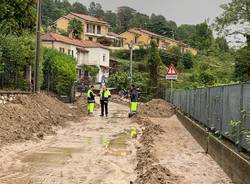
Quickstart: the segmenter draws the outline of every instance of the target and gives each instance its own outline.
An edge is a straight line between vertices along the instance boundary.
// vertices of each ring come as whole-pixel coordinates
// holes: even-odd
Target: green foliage
[[[243,48],[238,51],[237,52],[236,57],[235,74],[236,80],[244,82],[249,81],[250,81],[250,51],[249,47],[244,47],[246,48]]]
[[[128,73],[126,72],[121,72],[123,71],[119,72],[118,72],[110,76],[108,80],[108,86],[117,88],[119,90],[125,89],[129,89],[130,81],[129,77],[128,79]],[[146,73],[133,72],[133,82],[136,86],[142,90],[146,90],[148,82],[148,78]]]
[[[98,39],[97,37],[97,42],[105,46],[111,46],[112,44],[112,40],[106,37],[99,37]]]
[[[220,16],[216,18],[215,25],[216,30],[220,32],[224,32],[226,35],[233,34],[240,34],[244,35],[247,39],[249,42],[250,38],[249,36],[250,34],[249,30],[250,16],[250,1],[248,0],[234,0],[226,4],[221,5],[221,8],[225,11]],[[233,29],[231,25],[237,25],[237,30]],[[244,30],[246,31],[241,31]]]
[[[160,66],[162,62],[160,57],[158,48],[157,44],[154,40],[152,41],[151,41],[149,49],[148,62],[148,67],[150,79],[149,84],[150,87],[158,87],[159,73],[159,66]]]
[[[89,15],[94,16],[104,16],[104,9],[103,11],[102,7],[100,3],[91,2],[89,6],[88,13],[89,11]]]
[[[195,25],[191,25],[185,24],[184,25],[180,25],[177,30],[176,37],[178,40],[182,40],[185,43],[190,44],[191,40],[190,39],[190,35],[194,33],[196,29]]]
[[[99,72],[100,69],[96,66],[94,65],[83,65],[82,68],[84,71],[88,71],[89,74],[92,79],[92,83],[94,83],[96,81],[96,77]]]
[[[9,34],[20,35],[24,34],[26,32],[34,32],[36,17],[35,9],[36,5],[36,1],[34,0],[19,0],[13,1],[5,0],[1,0],[0,5],[0,34],[4,34],[5,35]]]
[[[72,85],[76,79],[76,69],[75,71],[76,65],[76,61],[71,56],[64,54],[61,53],[56,50],[52,49],[46,49],[43,56],[44,58],[43,68],[44,80],[43,86],[44,88],[48,88],[59,95],[70,95]]]
[[[128,30],[130,21],[134,16],[136,12],[137,11],[129,7],[125,6],[120,6],[122,7],[118,7],[117,17],[118,19],[119,30],[120,32],[124,32],[124,31]]]
[[[72,37],[76,39],[81,39],[81,35],[83,31],[83,25],[81,21],[75,18],[69,21],[68,29],[68,32],[72,33]]]
[[[144,49],[142,46],[141,48],[133,50],[133,60],[136,61],[140,61],[145,60],[148,53],[147,49]],[[113,57],[127,60],[130,60],[130,51],[128,50],[116,50],[118,51],[114,51],[112,54]]]
[[[2,87],[25,90],[29,90],[30,86],[26,81],[24,77],[25,75],[25,68],[30,65],[34,65],[33,64],[35,53],[35,45],[34,41],[32,37],[27,35],[17,37],[19,36],[10,35],[6,36],[0,35],[0,66],[1,70],[0,81],[0,86]]]
[[[74,2],[72,5],[72,12],[82,14],[88,14],[88,9],[87,11],[86,5],[85,7],[82,3],[78,2]]]
[[[150,18],[150,22],[148,26],[148,29],[153,32],[158,34],[172,38],[175,33],[177,29],[177,26],[175,22],[173,21],[167,21],[165,17],[161,15],[158,15],[152,14]]]
[[[111,30],[115,32],[119,31],[117,29],[117,14],[114,12],[110,11],[106,11],[105,15],[104,16],[104,20],[108,22],[111,27]]]
[[[150,23],[150,19],[148,15],[142,14],[138,12],[137,12],[130,21],[129,24],[130,27],[138,27],[147,29]]]
[[[193,55],[191,53],[187,52],[188,53],[185,53],[182,55],[181,62],[184,66],[185,69],[191,69],[193,66]]]
[[[190,35],[190,41],[189,41],[191,46],[200,50],[204,50],[206,51],[211,47],[213,39],[213,34],[211,29],[205,21],[204,23],[198,24],[195,27],[195,31],[194,33]]]
[[[227,134],[234,137],[237,141],[236,140],[236,144],[239,144],[239,138],[243,138],[248,142],[246,143],[250,144],[250,130],[245,126],[244,122],[246,118],[247,117],[245,116],[250,114],[249,112],[247,112],[244,108],[241,112],[242,119],[243,121],[240,120],[240,121],[231,120],[229,123],[230,128],[229,132],[226,132],[226,134]]]

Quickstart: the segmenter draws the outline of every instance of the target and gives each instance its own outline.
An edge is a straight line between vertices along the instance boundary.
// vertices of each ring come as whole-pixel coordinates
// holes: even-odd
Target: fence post
[[[244,126],[245,123],[244,120],[242,113],[243,107],[243,101],[244,85],[242,82],[240,85],[240,120]],[[238,142],[238,146],[237,147],[238,151],[242,151],[243,150],[241,146],[242,141],[242,137],[241,132],[242,131],[241,128],[243,127],[239,126],[238,125],[237,135],[237,139],[236,141]]]
[[[224,86],[222,86],[221,95],[222,100],[221,101],[221,108],[222,116],[219,123],[220,123],[220,132],[219,133],[221,137],[223,135],[222,131],[223,133],[223,126],[222,125],[224,121],[224,112],[223,114],[224,108]]]

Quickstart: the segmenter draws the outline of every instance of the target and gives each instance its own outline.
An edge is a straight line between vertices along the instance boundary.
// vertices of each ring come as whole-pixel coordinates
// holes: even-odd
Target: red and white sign
[[[166,79],[169,80],[176,80],[177,78],[177,71],[174,66],[175,65],[171,64],[170,65],[168,68],[166,75]]]

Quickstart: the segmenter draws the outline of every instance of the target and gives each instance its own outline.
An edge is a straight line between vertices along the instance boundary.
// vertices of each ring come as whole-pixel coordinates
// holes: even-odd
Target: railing
[[[250,84],[238,84],[236,85],[231,85],[218,87],[204,88],[199,89],[187,90],[174,91],[172,99],[170,99],[170,95],[168,90],[165,91],[165,99],[172,103],[179,109],[195,120],[196,120],[217,134],[226,138],[234,142],[234,143],[247,150],[250,151],[250,144],[249,142],[250,136]]]

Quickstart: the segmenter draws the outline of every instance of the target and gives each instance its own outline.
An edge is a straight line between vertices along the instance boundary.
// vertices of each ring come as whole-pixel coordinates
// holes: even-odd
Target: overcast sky
[[[152,13],[164,15],[167,19],[175,21],[178,25],[183,24],[195,24],[203,22],[204,20],[208,18],[211,20],[222,13],[222,11],[219,6],[224,3],[230,2],[230,0],[95,0],[93,1],[101,4],[104,10],[116,10],[120,6],[129,6],[139,11],[139,12],[151,15]],[[78,1],[88,7],[93,0],[74,0],[70,0],[71,2]]]

